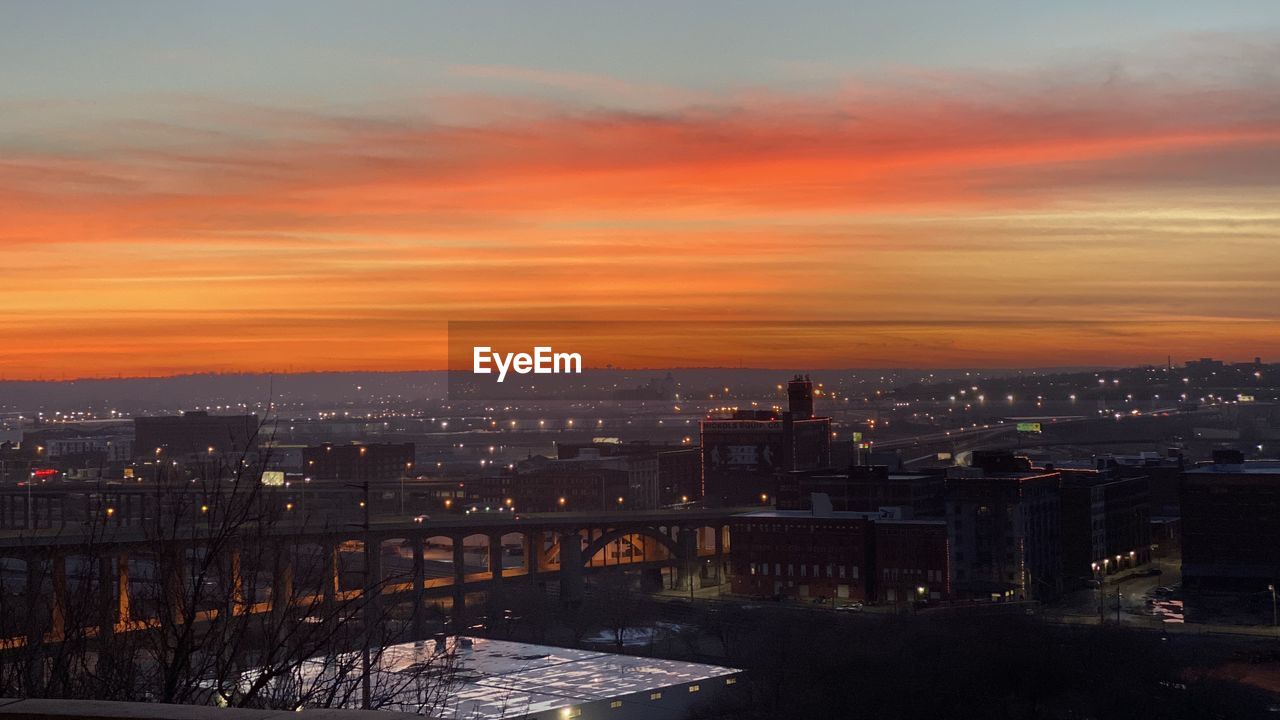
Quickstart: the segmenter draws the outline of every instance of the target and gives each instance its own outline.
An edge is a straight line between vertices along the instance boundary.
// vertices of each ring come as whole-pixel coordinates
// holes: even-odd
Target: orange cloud
[[[559,107],[443,125],[421,116],[335,117],[299,110],[221,106],[206,115],[224,128],[158,122],[83,133],[58,151],[58,138],[9,150],[0,166],[0,238],[8,271],[0,289],[0,373],[11,378],[217,370],[441,368],[444,321],[470,319],[873,319],[891,324],[867,331],[867,342],[813,345],[811,364],[852,366],[1117,362],[1238,349],[1244,357],[1280,349],[1270,325],[1280,304],[1280,220],[1270,199],[1280,180],[1280,122],[1271,85],[1203,88],[1132,82],[1121,85],[1058,85],[1050,92],[1027,92],[1015,83],[994,91],[860,92],[810,99],[763,95],[651,114]],[[473,68],[466,72],[590,86],[604,80]],[[636,347],[617,347],[617,365],[638,357]]]

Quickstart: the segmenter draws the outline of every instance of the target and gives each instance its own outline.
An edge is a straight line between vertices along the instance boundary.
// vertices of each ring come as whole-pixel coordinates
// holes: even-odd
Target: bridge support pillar
[[[95,558],[97,577],[97,622],[98,642],[101,647],[109,648],[114,641],[117,623],[121,622],[121,592],[125,594],[127,606],[127,560],[125,560],[125,580],[123,588],[117,590],[116,583],[119,578],[119,564],[124,557],[108,552]],[[108,650],[97,655],[97,671],[101,676],[111,672],[112,653]]]
[[[538,581],[538,574],[540,567],[540,559],[542,552],[542,533],[538,531],[528,531],[523,536],[523,546],[525,567],[527,576],[530,582],[536,585]]]
[[[412,631],[414,640],[421,640],[426,636],[425,621],[425,577],[424,540],[421,535],[416,535],[410,540],[413,554],[412,569]]]
[[[488,565],[490,574],[495,588],[500,586],[503,576],[503,553],[502,536],[500,533],[495,535],[490,535],[488,539]]]
[[[336,610],[337,602],[337,595],[340,589],[340,579],[341,575],[337,541],[331,538],[324,538],[320,540],[321,548],[321,593],[323,613],[326,619],[332,618]]]
[[[45,559],[29,554],[25,559],[26,563],[26,641],[29,654],[26,673],[27,692],[33,694],[43,687],[45,678],[43,649],[46,620],[44,613],[43,585],[45,569]]]
[[[363,613],[362,622],[366,640],[370,644],[374,643],[374,629],[381,626],[383,575],[381,547],[381,538],[365,536],[364,542],[365,568],[363,595]]]
[[[238,547],[232,549],[229,554],[229,560],[226,567],[228,575],[224,582],[230,589],[231,594],[230,605],[232,612],[237,614],[245,611],[246,600],[244,594],[243,551]]]
[[[272,619],[276,626],[279,633],[284,631],[284,619],[293,598],[294,569],[292,553],[288,547],[275,547],[274,552],[271,583],[271,605]]]
[[[164,575],[165,610],[173,624],[181,624],[185,621],[186,601],[186,582],[187,574],[186,549],[182,546],[170,547],[166,552],[164,564],[159,569]]]
[[[101,642],[109,643],[114,635],[116,624],[119,620],[118,597],[115,590],[116,570],[115,563],[117,558],[111,554],[103,554],[94,559],[97,569],[97,588],[98,636]]]
[[[67,608],[67,581],[65,556],[59,554],[53,557],[51,566],[52,576],[51,575],[53,597],[51,621],[51,633],[55,640],[60,640],[64,638]]]
[[[692,528],[681,528],[677,535],[678,556],[677,567],[677,589],[693,591],[699,589],[699,562],[697,554],[697,530]]]
[[[119,623],[127,624],[131,619],[130,594],[130,577],[129,556],[122,552],[116,558],[116,566],[115,570],[117,581],[116,606],[116,616]]]
[[[645,568],[641,574],[641,592],[657,592],[663,589],[664,583],[663,572],[661,568]]]
[[[581,536],[575,532],[561,534],[559,538],[560,560],[560,598],[563,603],[570,606],[576,606],[581,603],[584,591]]]
[[[465,613],[465,577],[466,573],[464,537],[453,537],[453,581],[452,594],[453,608],[452,613],[455,624],[460,623]]]
[[[722,584],[726,581],[727,569],[725,558],[725,545],[724,541],[725,533],[725,527],[717,525],[714,529],[714,581],[716,585]]]

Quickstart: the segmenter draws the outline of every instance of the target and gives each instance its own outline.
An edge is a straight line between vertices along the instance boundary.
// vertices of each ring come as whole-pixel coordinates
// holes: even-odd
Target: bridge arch
[[[676,559],[680,556],[678,544],[670,536],[658,529],[651,527],[633,528],[619,527],[605,532],[584,547],[581,555],[583,566],[588,565],[596,554],[605,549],[614,542],[626,537],[638,535],[656,540],[667,549],[672,559]]]

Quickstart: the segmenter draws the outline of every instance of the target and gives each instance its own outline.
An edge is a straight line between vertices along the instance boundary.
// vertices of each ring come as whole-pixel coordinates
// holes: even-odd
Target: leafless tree
[[[443,706],[454,687],[454,655],[449,649],[408,658],[395,644],[409,640],[410,626],[383,590],[408,578],[395,575],[371,578],[362,566],[362,588],[342,589],[343,554],[331,546],[302,540],[317,537],[345,538],[353,530],[326,517],[298,511],[283,493],[260,481],[271,453],[246,450],[229,459],[210,457],[193,472],[176,465],[158,465],[136,525],[120,526],[100,496],[85,506],[82,519],[54,533],[29,533],[20,553],[28,564],[28,587],[0,591],[0,626],[11,639],[0,652],[0,691],[7,696],[79,697],[290,709],[301,707],[389,707],[427,713]],[[272,446],[261,425],[250,446]],[[127,616],[115,618],[124,592],[128,592]],[[43,571],[56,562],[58,572]],[[115,587],[117,576],[128,586]]]

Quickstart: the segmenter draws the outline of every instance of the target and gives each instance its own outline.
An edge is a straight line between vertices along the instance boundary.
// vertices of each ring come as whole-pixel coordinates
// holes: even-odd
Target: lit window
[[[691,693],[697,692],[701,689],[699,684],[693,684],[689,686],[688,691]]]
[[[738,678],[734,677],[730,677],[725,680],[725,685],[732,685],[736,684]]]
[[[659,691],[655,692],[650,692],[650,700],[660,700],[662,697],[662,693]]]
[[[615,700],[611,702],[610,707],[612,709],[620,709],[623,704],[621,700]]]

